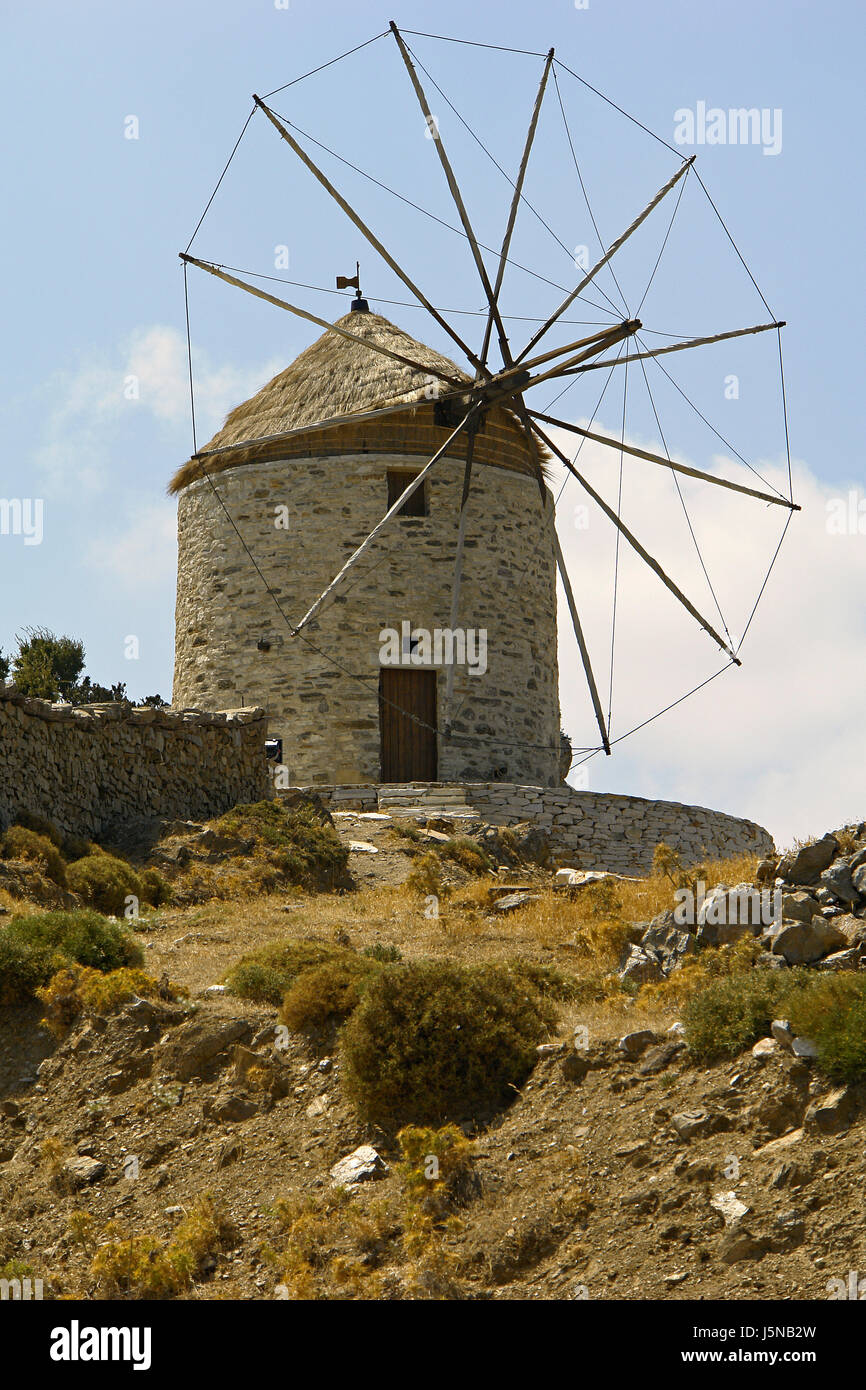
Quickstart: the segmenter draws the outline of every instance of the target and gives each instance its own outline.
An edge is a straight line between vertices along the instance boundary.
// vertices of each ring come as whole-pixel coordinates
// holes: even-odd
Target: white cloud
[[[93,568],[104,573],[123,588],[140,592],[144,589],[165,589],[173,584],[176,568],[176,504],[171,500],[145,505],[134,510],[124,524],[115,530],[107,531],[90,542],[87,553],[87,562]]]
[[[801,462],[795,469],[794,494],[804,510],[795,516],[742,651],[743,667],[731,669],[699,693],[617,747],[610,761],[600,754],[588,764],[590,787],[706,805],[753,818],[768,827],[779,843],[866,817],[866,724],[862,713],[866,684],[866,535],[827,533],[827,500],[847,496],[849,483],[824,484]],[[621,542],[612,736],[626,732],[724,665],[726,659],[625,543]],[[783,510],[685,479],[683,490],[714,587],[736,642],[741,635],[784,524]],[[721,625],[667,470],[636,461],[626,468],[622,518],[715,627]],[[574,505],[588,500],[572,479],[558,508],[558,529],[607,713],[614,529],[591,502],[588,530],[574,527]],[[598,737],[567,609],[560,598],[560,660],[563,724],[577,743],[597,743]],[[580,467],[610,504],[615,504],[619,460],[610,450],[588,445],[581,453]],[[781,467],[768,464],[760,469],[766,479],[784,493],[788,477]],[[733,480],[761,487],[751,475],[726,463],[717,470]],[[573,455],[573,437],[560,433],[558,442]]]
[[[186,340],[177,329],[162,324],[137,328],[110,352],[92,353],[75,369],[56,372],[42,390],[43,434],[34,452],[34,461],[47,487],[60,496],[80,490],[91,492],[107,489],[116,477],[116,449],[122,428],[130,422],[130,411],[141,412],[142,417],[172,428],[189,427],[190,405]],[[206,440],[219,427],[229,410],[245,399],[286,364],[272,362],[251,369],[215,364],[206,352],[194,349],[193,358],[197,424],[200,438]],[[166,477],[181,459],[166,457],[164,471]]]

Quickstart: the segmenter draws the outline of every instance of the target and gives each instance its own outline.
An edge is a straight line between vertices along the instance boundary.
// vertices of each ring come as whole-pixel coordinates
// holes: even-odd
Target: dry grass
[[[267,445],[274,436],[329,422],[329,428],[300,441],[304,452],[357,453],[360,442],[350,417],[373,409],[406,404],[407,412],[361,427],[362,440],[377,432],[398,453],[401,433],[412,451],[431,455],[447,436],[447,429],[433,424],[433,403],[429,401],[430,375],[444,375],[443,391],[458,389],[471,379],[449,359],[417,341],[383,317],[372,312],[347,314],[337,320],[337,326],[419,363],[418,371],[359,343],[355,343],[329,330],[248,400],[236,407],[205,449],[225,448],[251,439],[261,444],[208,457],[206,468],[209,474],[265,457],[285,457],[295,441]],[[523,461],[522,472],[531,473],[534,465],[514,414],[499,404],[490,408],[474,451],[477,463],[502,463],[504,457]],[[178,470],[171,482],[169,492],[176,493],[203,476],[199,461],[194,457]],[[459,457],[457,444],[452,456]]]

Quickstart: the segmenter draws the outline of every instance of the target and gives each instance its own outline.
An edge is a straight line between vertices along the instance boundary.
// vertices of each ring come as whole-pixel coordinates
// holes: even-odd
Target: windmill
[[[531,392],[542,383],[571,382],[600,369],[615,373],[631,364],[696,350],[726,340],[767,333],[780,334],[784,324],[771,316],[768,321],[648,348],[639,336],[643,325],[637,316],[620,317],[594,332],[555,347],[545,346],[549,335],[656,209],[692,176],[695,157],[676,154],[679,165],[625,229],[606,247],[521,347],[511,341],[502,304],[503,284],[542,108],[558,66],[570,71],[551,51],[539,55],[543,62],[516,175],[501,244],[485,248],[478,238],[407,36],[392,20],[388,30],[367,42],[391,38],[430,136],[483,292],[485,306],[483,335],[477,345],[467,341],[314,159],[288,120],[280,116],[267,97],[253,96],[254,105],[218,184],[219,188],[251,118],[260,114],[446,337],[450,338],[468,365],[456,373],[356,333],[344,322],[334,324],[303,307],[256,286],[219,263],[200,259],[187,250],[181,253],[185,279],[191,266],[363,348],[437,379],[437,423],[448,426],[448,435],[302,613],[286,620],[291,640],[301,640],[318,615],[344,588],[348,577],[427,481],[458,440],[462,446],[464,470],[450,589],[450,627],[457,626],[464,575],[467,507],[471,491],[478,433],[489,410],[505,407],[516,420],[528,446],[542,510],[554,505],[545,484],[544,463],[551,455],[558,460],[656,578],[733,665],[742,663],[728,632],[721,634],[590,482],[549,431],[555,428],[612,451],[783,510],[789,516],[799,508],[792,497],[768,486],[757,488],[698,469],[651,450],[537,409]],[[552,544],[598,730],[599,744],[587,751],[610,754],[612,742],[573,588],[556,530],[551,526]],[[453,663],[447,670],[438,731],[446,740],[453,736],[455,673]],[[396,414],[406,407],[399,404],[362,412],[364,421]],[[193,457],[206,477],[212,456],[194,445]],[[356,288],[360,299],[359,273],[337,280]],[[352,411],[341,414],[337,423],[351,425]]]

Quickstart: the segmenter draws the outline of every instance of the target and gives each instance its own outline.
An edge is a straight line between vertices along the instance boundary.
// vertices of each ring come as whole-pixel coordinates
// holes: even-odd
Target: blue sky
[[[535,3],[378,5],[314,0],[127,5],[5,6],[2,71],[5,159],[2,497],[44,500],[44,540],[0,535],[0,647],[8,651],[18,630],[38,623],[83,637],[94,680],[126,680],[132,694],[170,693],[173,637],[173,509],[164,486],[190,450],[179,251],[185,247],[257,93],[267,94],[388,25],[544,52],[554,45],[557,57],[673,145],[678,110],[750,107],[781,114],[779,153],[751,144],[677,146],[696,163],[774,313],[789,324],[783,335],[794,475],[810,506],[796,519],[737,671],[591,768],[590,786],[713,804],[762,819],[782,838],[865,813],[849,768],[862,760],[863,534],[828,535],[827,502],[862,492],[861,345],[863,186],[861,164],[863,9],[853,3],[639,3],[635,0],[539,0]],[[373,307],[452,356],[450,341],[418,309],[382,303],[410,297],[257,114],[191,250],[202,257],[327,288],[358,259]],[[392,39],[386,37],[332,68],[273,96],[271,105],[303,130],[447,221],[455,214]],[[190,279],[200,444],[235,405],[306,346],[318,330],[193,271]],[[767,315],[691,174],[641,317],[649,333],[693,336],[766,321]],[[546,280],[572,285],[574,247],[598,249],[578,184],[555,91],[548,91],[525,193],[560,241],[522,213],[512,255],[545,279],[510,270],[504,296],[517,346],[529,335],[519,316],[545,316],[563,297]],[[775,334],[667,359],[694,402],[746,458],[785,484]],[[610,242],[677,167],[679,159],[559,69],[560,94],[601,237]],[[625,688],[612,703],[621,732],[717,669],[703,638],[682,627],[644,575],[625,564],[616,667]],[[414,52],[497,159],[514,173],[542,59],[408,37]],[[437,305],[467,311],[452,320],[477,345],[482,297],[465,242],[322,154],[322,163]],[[712,498],[688,493],[719,570],[718,594],[740,632],[780,530],[764,509],[729,512]],[[430,98],[481,239],[498,246],[511,191],[434,88]],[[569,518],[581,497],[564,493],[559,529],[578,576],[597,650],[609,641],[613,537],[599,528],[584,536]],[[625,470],[625,517],[687,581],[681,514],[634,470]],[[721,467],[718,444],[660,375],[652,379],[667,444],[701,468]],[[615,262],[629,308],[636,309],[668,224],[670,198]],[[580,743],[594,735],[566,631],[562,633],[563,721]],[[626,428],[630,437],[658,449],[658,426],[635,370]],[[312,290],[271,287],[327,319],[342,310],[337,297]],[[588,419],[599,373],[556,406],[568,419]],[[610,434],[621,428],[622,392],[614,385],[596,420]],[[610,460],[586,452],[587,473],[617,493]],[[125,658],[127,636],[139,638],[139,659]],[[617,291],[600,276],[596,305]],[[288,248],[288,269],[275,269],[277,247]],[[583,317],[597,323],[611,318],[590,305]],[[723,395],[731,375],[740,383],[736,400]]]

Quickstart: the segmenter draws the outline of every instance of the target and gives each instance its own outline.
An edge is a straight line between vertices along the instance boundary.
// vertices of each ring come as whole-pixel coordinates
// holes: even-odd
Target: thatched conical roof
[[[338,327],[417,361],[424,370],[416,370],[328,330],[247,401],[236,407],[200,454],[209,474],[245,463],[304,454],[332,455],[380,447],[384,451],[432,454],[448,433],[447,428],[434,426],[430,387],[436,370],[467,384],[472,380],[460,367],[374,312],[351,312],[336,321]],[[489,410],[486,447],[476,445],[476,459],[531,472],[528,447],[514,415],[500,406]],[[168,489],[174,494],[203,475],[198,456],[181,466]],[[405,402],[407,411],[362,426],[348,418]],[[304,431],[324,421],[337,422],[326,430]],[[290,441],[273,439],[292,431],[302,431]],[[244,448],[213,454],[209,452],[244,443]],[[438,383],[447,393],[448,383]]]

